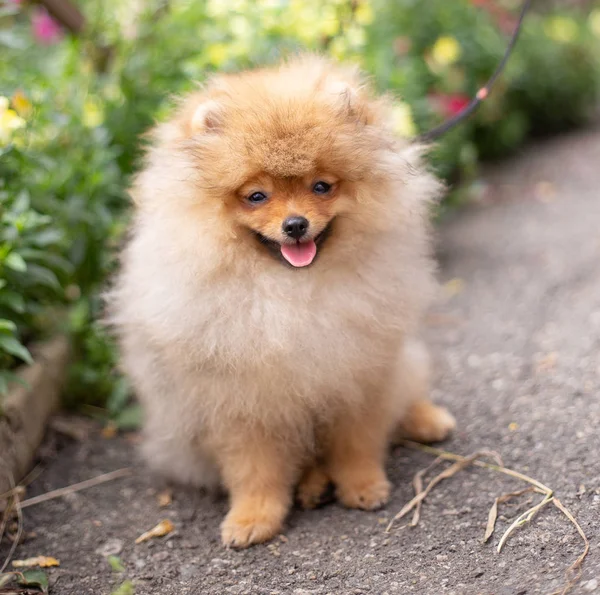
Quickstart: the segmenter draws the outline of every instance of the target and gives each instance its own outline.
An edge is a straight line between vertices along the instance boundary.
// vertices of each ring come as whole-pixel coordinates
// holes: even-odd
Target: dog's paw
[[[323,469],[319,467],[312,467],[305,473],[300,482],[297,489],[296,499],[302,508],[307,509],[313,509],[321,505],[325,502],[330,481],[329,477]]]
[[[446,408],[435,405],[429,401],[424,400],[413,404],[401,424],[400,431],[400,437],[404,437],[418,442],[427,443],[437,442],[445,440],[456,427],[456,422],[453,416]]]
[[[221,526],[221,535],[223,544],[227,547],[243,548],[270,540],[280,532],[282,527],[282,519],[280,514],[273,514],[262,508],[254,511],[246,509],[240,510],[232,509],[225,518]]]
[[[388,502],[390,495],[391,485],[385,476],[368,479],[362,479],[357,477],[353,480],[337,484],[336,494],[340,502],[345,506],[349,508],[355,508],[365,510],[375,510],[380,508]]]

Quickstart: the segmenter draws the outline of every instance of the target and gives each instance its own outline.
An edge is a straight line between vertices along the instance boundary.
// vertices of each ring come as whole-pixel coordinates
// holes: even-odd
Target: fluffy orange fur
[[[122,255],[122,270],[109,297],[111,320],[119,335],[123,364],[145,409],[144,455],[152,468],[175,480],[201,486],[220,484],[230,493],[231,508],[221,527],[224,544],[242,547],[274,537],[282,526],[297,486],[299,502],[308,507],[316,505],[330,480],[342,504],[372,510],[388,501],[390,487],[384,468],[387,446],[398,432],[418,440],[443,439],[455,424],[449,413],[427,401],[427,355],[417,336],[420,317],[435,289],[428,233],[428,207],[441,188],[422,165],[420,148],[393,135],[388,98],[377,97],[355,69],[340,67],[318,57],[300,57],[274,68],[216,77],[201,91],[186,98],[172,119],[156,128],[153,144],[132,191],[136,207],[131,239]],[[304,216],[309,223],[307,242],[317,238],[317,259],[307,268],[293,268],[277,255],[280,246],[288,241],[281,224],[288,216]],[[328,183],[327,195],[314,194],[317,180]],[[261,191],[267,200],[255,205],[247,197]]]

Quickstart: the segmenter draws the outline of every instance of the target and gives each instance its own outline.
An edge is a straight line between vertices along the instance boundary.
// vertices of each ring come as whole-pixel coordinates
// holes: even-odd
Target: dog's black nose
[[[305,217],[299,216],[293,216],[284,220],[282,227],[284,233],[288,236],[294,239],[298,240],[302,238],[306,233],[308,229],[309,225],[309,221]]]

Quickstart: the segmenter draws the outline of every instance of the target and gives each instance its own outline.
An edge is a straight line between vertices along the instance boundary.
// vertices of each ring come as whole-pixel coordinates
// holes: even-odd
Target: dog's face
[[[307,173],[306,175],[286,178],[278,177],[263,172],[247,181],[239,190],[233,205],[232,211],[237,222],[254,233],[259,241],[276,256],[281,256],[288,263],[295,267],[301,267],[310,265],[327,238],[336,215],[344,211],[345,204],[352,199],[345,193],[344,184],[337,176],[327,173]]]
[[[255,250],[268,251],[293,268],[311,265],[319,252],[335,241],[335,218],[357,214],[365,204],[381,167],[381,153],[390,148],[391,141],[381,122],[381,105],[365,96],[353,74],[330,71],[328,65],[318,60],[308,60],[275,70],[258,71],[218,79],[207,92],[194,98],[184,111],[184,123],[189,133],[189,148],[198,159],[203,189],[224,207],[225,218],[235,235],[246,234]]]

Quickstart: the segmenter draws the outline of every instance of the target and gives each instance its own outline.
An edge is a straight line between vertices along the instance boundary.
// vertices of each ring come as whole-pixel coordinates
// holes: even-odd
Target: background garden
[[[277,60],[281,55],[307,48],[360,63],[373,77],[378,87],[394,94],[397,132],[411,137],[459,111],[487,79],[500,60],[517,19],[520,2],[511,0],[256,0],[130,0],[84,0],[74,3],[84,19],[55,19],[43,4],[12,0],[0,3],[0,394],[6,393],[20,364],[31,362],[30,345],[59,329],[72,336],[75,357],[65,395],[66,403],[109,420],[118,428],[137,424],[137,409],[129,403],[129,389],[116,372],[114,346],[97,321],[101,308],[100,292],[115,264],[114,254],[127,223],[127,185],[140,156],[141,134],[168,112],[173,95],[190,89],[212,72],[232,70]],[[595,2],[539,2],[526,21],[521,40],[494,92],[474,117],[446,136],[431,156],[436,169],[453,187],[446,208],[477,194],[478,164],[514,153],[532,137],[557,133],[581,125],[595,116],[600,84],[600,8]]]

